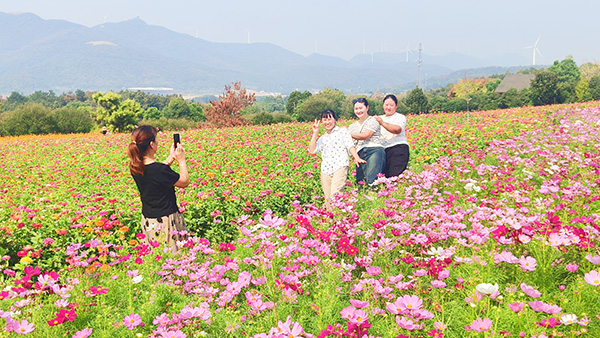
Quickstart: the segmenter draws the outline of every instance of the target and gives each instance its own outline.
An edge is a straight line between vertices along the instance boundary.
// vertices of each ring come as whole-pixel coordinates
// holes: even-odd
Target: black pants
[[[385,149],[386,157],[386,164],[384,169],[384,173],[386,177],[393,177],[399,175],[406,170],[409,159],[409,146],[406,144],[401,144]]]

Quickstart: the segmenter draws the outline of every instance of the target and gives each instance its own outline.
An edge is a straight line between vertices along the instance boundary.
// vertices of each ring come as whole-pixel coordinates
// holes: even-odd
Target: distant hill
[[[162,27],[149,25],[139,18],[117,23],[108,23],[91,28],[61,20],[45,20],[33,14],[7,14],[0,11],[0,95],[16,91],[26,94],[37,90],[61,92],[69,92],[77,89],[106,91],[133,88],[162,88],[172,93],[204,95],[221,93],[225,85],[239,80],[245,88],[287,94],[294,90],[319,90],[325,87],[335,88],[348,93],[371,93],[387,88],[414,88],[417,77],[417,66],[414,52],[407,63],[405,54],[380,53],[358,55],[349,61],[316,53],[305,57],[269,43],[215,43],[174,32]],[[436,57],[424,55],[421,73],[423,78],[441,78],[458,69],[486,66],[486,61],[459,54]],[[509,68],[496,68],[497,72],[504,73]]]

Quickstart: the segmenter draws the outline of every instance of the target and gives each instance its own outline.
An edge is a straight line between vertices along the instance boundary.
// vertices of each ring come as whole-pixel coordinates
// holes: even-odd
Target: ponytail
[[[143,159],[150,145],[150,143],[155,141],[157,132],[156,128],[148,125],[144,125],[134,129],[131,134],[132,141],[128,144],[127,152],[130,159],[129,167],[131,175],[138,176],[143,176],[144,172],[144,163]]]

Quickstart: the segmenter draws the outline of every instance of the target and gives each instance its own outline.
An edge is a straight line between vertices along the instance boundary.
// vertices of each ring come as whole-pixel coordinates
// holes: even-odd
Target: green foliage
[[[529,89],[526,89],[519,91],[514,88],[512,88],[507,91],[501,95],[498,101],[498,107],[503,109],[506,108],[519,107],[526,106],[530,104],[530,100]]]
[[[596,75],[591,78],[588,85],[591,97],[594,100],[600,100],[600,75]]]
[[[185,118],[179,119],[168,119],[165,117],[161,117],[158,119],[153,119],[149,120],[145,119],[139,122],[142,124],[149,124],[162,130],[185,130],[199,127],[198,126],[198,122],[190,120]]]
[[[274,123],[274,119],[272,115],[272,114],[265,112],[261,112],[259,113],[254,115],[250,120],[251,124],[256,125],[265,125]]]
[[[298,105],[295,110],[298,121],[311,121],[320,118],[320,112],[326,109],[331,109],[339,114],[343,117],[348,117],[348,112],[351,111],[351,103],[347,101],[346,97],[344,93],[336,89],[325,88],[320,92],[307,98]]]
[[[144,120],[157,120],[164,116],[163,115],[162,112],[155,107],[149,107],[148,109],[143,112],[143,116]]]
[[[285,107],[286,111],[289,115],[294,115],[296,107],[298,107],[304,100],[308,98],[312,95],[310,92],[306,91],[302,92],[298,91],[293,91],[289,96],[286,103]]]
[[[560,101],[559,81],[557,73],[547,70],[543,70],[537,73],[530,87],[531,100],[534,105],[543,105],[556,103]]]
[[[575,98],[577,102],[588,101],[592,99],[592,97],[589,89],[589,85],[588,81],[584,78],[582,77],[579,81],[575,87]]]
[[[415,114],[424,113],[428,113],[429,109],[429,105],[428,100],[425,96],[423,90],[420,88],[416,87],[412,90],[411,90],[405,99],[404,102],[408,108],[411,113],[417,113]]]
[[[139,103],[131,99],[127,99],[121,102],[121,95],[112,92],[104,93],[99,92],[93,95],[93,100],[100,105],[96,112],[96,117],[97,121],[107,126],[108,129],[119,132],[128,131],[133,130],[143,113],[143,111]]]
[[[87,133],[91,131],[94,126],[94,122],[90,115],[89,111],[71,106],[57,109],[52,113],[56,124],[56,132],[65,134],[68,133]]]
[[[56,123],[49,109],[38,103],[27,103],[14,110],[1,115],[0,126],[0,136],[14,136],[30,134],[47,134],[56,132]]]

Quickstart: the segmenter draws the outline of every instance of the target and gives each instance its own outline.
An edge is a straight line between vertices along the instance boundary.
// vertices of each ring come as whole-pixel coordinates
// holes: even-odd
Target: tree
[[[592,96],[589,89],[589,85],[588,81],[584,78],[582,77],[579,81],[575,87],[575,98],[577,102],[587,101],[592,100]]]
[[[161,111],[155,107],[150,107],[143,112],[143,116],[144,120],[157,120],[164,116],[163,115]]]
[[[294,91],[292,92],[291,92],[288,98],[285,106],[287,114],[291,115],[290,116],[294,115],[295,109],[303,101],[312,95],[310,92],[306,91],[302,92],[298,91]]]
[[[55,110],[52,115],[56,123],[56,131],[63,134],[70,133],[87,133],[91,131],[94,125],[94,123],[88,111],[71,106],[67,106]]]
[[[173,118],[177,119],[182,118],[190,118],[191,114],[191,111],[186,101],[181,97],[177,96],[171,98],[167,107],[164,112],[164,116],[168,118]]]
[[[404,101],[410,112],[415,113],[427,113],[429,110],[429,106],[428,101],[424,94],[422,88],[416,87],[410,91]]]
[[[0,124],[0,135],[5,136],[12,136],[32,134],[47,134],[56,132],[56,124],[49,109],[38,103],[27,103],[20,106],[13,111],[7,112],[2,115],[2,121]]]
[[[502,109],[509,108],[526,106],[530,104],[530,100],[529,89],[524,89],[520,91],[514,88],[511,88],[501,95],[498,101],[498,107]]]
[[[242,89],[240,81],[233,83],[233,86],[225,85],[225,92],[216,100],[211,100],[209,106],[206,111],[206,120],[218,126],[236,126],[245,124],[240,112],[244,107],[254,104],[255,99],[255,95],[246,92],[246,89]]]
[[[600,75],[600,63],[597,62],[593,63],[587,62],[589,63],[582,64],[579,68],[581,76],[582,77],[589,81],[590,81],[592,77]]]
[[[295,112],[298,121],[312,121],[315,119],[320,119],[320,113],[326,109],[331,109],[343,117],[349,117],[347,112],[351,110],[351,104],[347,100],[345,94],[337,89],[326,88],[317,94],[311,96],[304,100],[296,107]]]
[[[596,75],[591,78],[588,85],[591,97],[594,100],[600,100],[600,75]]]
[[[560,95],[558,83],[558,77],[557,73],[546,70],[542,70],[536,74],[535,78],[532,80],[530,88],[531,101],[535,106],[540,105],[553,104],[559,102]]]
[[[119,132],[132,130],[138,122],[143,113],[143,111],[139,103],[130,99],[121,102],[121,95],[112,92],[104,93],[99,92],[93,95],[94,101],[100,106],[96,111],[96,120],[101,123],[106,125],[108,129]]]
[[[564,102],[571,102],[576,101],[575,88],[581,77],[580,71],[572,57],[570,56],[559,62],[555,61],[553,65],[547,70],[558,74],[558,86],[559,96],[557,102],[561,103]]]

